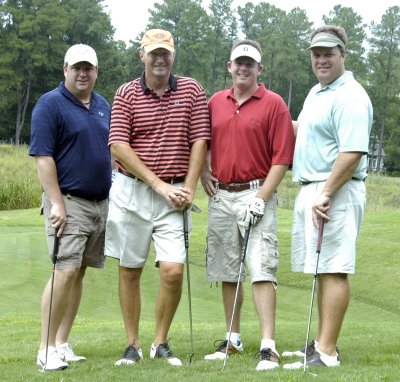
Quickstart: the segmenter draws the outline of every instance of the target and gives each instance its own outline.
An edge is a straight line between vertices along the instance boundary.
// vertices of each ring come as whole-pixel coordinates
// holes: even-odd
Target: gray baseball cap
[[[309,50],[315,47],[327,47],[332,48],[336,46],[339,46],[345,49],[345,45],[343,41],[338,37],[330,33],[325,32],[321,32],[319,33],[318,33],[312,38],[311,43],[307,50]]]

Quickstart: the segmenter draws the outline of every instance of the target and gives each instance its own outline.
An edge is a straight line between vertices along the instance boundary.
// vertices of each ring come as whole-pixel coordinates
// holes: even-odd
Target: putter
[[[323,234],[324,226],[324,219],[321,219],[320,222],[319,227],[317,244],[316,253],[317,255],[315,271],[313,281],[312,291],[311,298],[308,323],[306,339],[305,351],[303,365],[303,373],[307,372],[306,371],[307,353],[307,347],[309,339],[311,322],[312,316],[314,297],[316,284],[317,280],[318,268],[319,259],[322,243]],[[310,373],[311,375],[316,376],[316,374]]]
[[[225,356],[223,366],[221,372],[225,369],[227,361],[229,344],[231,336],[234,317],[236,306],[237,300],[240,284],[240,280],[242,272],[244,267],[246,254],[247,252],[247,248],[249,237],[251,224],[249,224],[249,226],[245,231],[244,237],[243,240],[243,248],[239,271],[238,278],[235,295],[232,313],[229,330],[228,339],[227,345],[225,351]]]
[[[54,287],[55,269],[57,259],[59,244],[59,237],[57,236],[58,230],[58,228],[55,229],[54,244],[52,258],[52,262],[53,266],[52,269],[51,288],[50,295],[49,314],[48,321],[47,338],[46,345],[45,364],[42,371],[46,370],[47,365],[48,351],[49,337],[50,333],[51,313],[52,307],[53,291]]]
[[[189,355],[189,364],[192,364],[192,359],[194,355],[193,329],[192,322],[192,317],[191,294],[190,282],[189,261],[189,241],[188,218],[188,209],[186,208],[183,212],[184,239],[185,241],[186,260],[187,280],[188,298],[189,316],[190,330],[191,352]],[[192,207],[193,210],[193,204]]]

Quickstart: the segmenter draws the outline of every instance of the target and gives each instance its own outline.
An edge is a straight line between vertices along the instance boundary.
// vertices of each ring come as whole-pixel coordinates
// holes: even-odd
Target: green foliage
[[[371,30],[373,35],[369,40],[371,48],[368,55],[371,68],[371,72],[369,78],[369,86],[371,97],[374,107],[375,122],[372,134],[378,136],[381,143],[380,150],[382,154],[382,144],[389,145],[388,169],[392,171],[398,171],[400,159],[400,135],[398,131],[400,115],[398,106],[400,90],[400,6],[395,6],[389,8],[382,17],[381,23],[372,23]],[[379,156],[377,161],[382,162]]]
[[[142,35],[132,36],[131,45],[113,39],[114,30],[107,9],[101,0],[2,0],[0,4],[0,102],[0,140],[28,142],[31,110],[40,95],[54,88],[63,80],[62,59],[68,46],[77,43],[86,43],[94,46],[99,58],[100,74],[95,89],[111,103],[116,90],[121,84],[139,76],[143,70],[143,65],[139,58],[140,39]],[[257,40],[262,44],[264,71],[259,80],[270,89],[280,94],[287,103],[293,119],[297,119],[307,93],[316,82],[309,60],[309,54],[305,50],[309,43],[309,36],[313,26],[305,10],[295,6],[289,13],[264,1],[255,4],[250,2],[235,9],[233,0],[212,0],[206,3],[196,0],[163,0],[155,3],[149,10],[150,16],[146,28],[163,28],[171,31],[174,36],[177,53],[174,68],[175,74],[194,77],[203,85],[208,96],[231,85],[231,79],[225,67],[232,45],[240,36]],[[372,99],[374,110],[373,135],[381,141],[386,152],[385,165],[389,173],[400,174],[400,110],[397,106],[400,92],[400,35],[400,6],[389,7],[382,16],[381,22],[366,25],[362,18],[350,7],[335,5],[328,15],[323,15],[324,22],[344,26],[348,35],[346,66],[367,89]]]

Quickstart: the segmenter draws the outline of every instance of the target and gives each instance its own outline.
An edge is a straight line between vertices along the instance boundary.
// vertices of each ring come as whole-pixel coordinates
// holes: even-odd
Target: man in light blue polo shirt
[[[367,154],[373,115],[371,102],[363,87],[355,80],[352,73],[345,70],[345,48],[347,37],[343,27],[328,25],[317,29],[312,33],[310,46],[312,67],[319,83],[312,88],[307,97],[295,127],[297,133],[293,169],[293,180],[302,185],[295,201],[292,236],[292,271],[317,274],[317,284],[319,321],[316,339],[305,349],[295,352],[284,352],[282,356],[307,353],[307,366],[339,366],[340,362],[337,350],[337,342],[350,298],[350,291],[348,275],[355,273],[355,246],[365,208],[366,192],[364,181],[367,176]],[[322,246],[316,271],[317,256],[316,251],[318,230],[322,218],[325,222]],[[290,369],[303,367],[302,361],[283,366]]]

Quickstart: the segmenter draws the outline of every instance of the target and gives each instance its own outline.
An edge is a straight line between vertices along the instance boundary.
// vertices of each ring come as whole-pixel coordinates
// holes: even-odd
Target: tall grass
[[[28,156],[28,146],[22,146],[0,145],[0,174],[1,178],[0,187],[0,210],[9,210],[24,209],[38,207],[40,203],[41,188],[37,178],[34,159]],[[390,209],[400,209],[400,178],[390,177],[371,174],[366,181],[367,191],[367,210],[376,211]],[[289,170],[278,189],[278,194],[279,206],[283,208],[292,209],[299,186],[291,181],[291,173]],[[202,197],[206,197],[199,188],[198,195]]]
[[[35,161],[28,154],[28,149],[27,145],[19,146],[6,145],[2,144],[0,148],[0,210],[11,210],[32,208],[40,206],[40,198],[41,192],[40,185],[38,181],[35,166]]]

